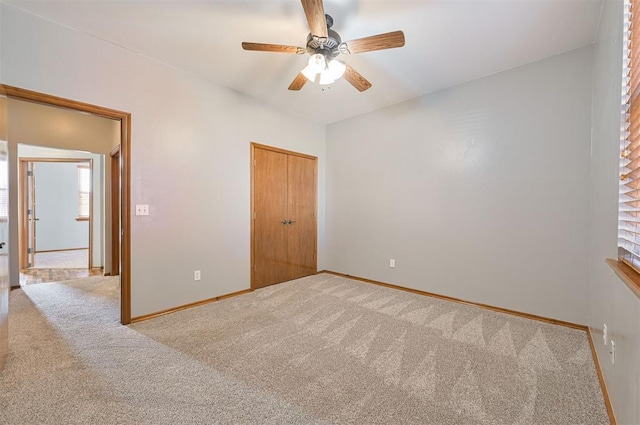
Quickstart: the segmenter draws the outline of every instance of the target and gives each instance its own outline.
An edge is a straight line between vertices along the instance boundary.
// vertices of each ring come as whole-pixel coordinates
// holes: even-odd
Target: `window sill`
[[[631,267],[622,261],[615,259],[607,259],[606,261],[612,268],[616,274],[634,293],[640,299],[640,274]]]
[[[79,221],[89,221],[89,217],[78,217],[74,220]]]

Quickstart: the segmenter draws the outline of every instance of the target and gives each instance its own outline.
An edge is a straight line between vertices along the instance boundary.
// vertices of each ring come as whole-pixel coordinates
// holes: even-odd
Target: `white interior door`
[[[36,220],[37,222],[36,213],[35,190],[35,167],[33,162],[27,162],[27,203],[28,207],[27,211],[28,229],[27,245],[28,263],[28,267],[35,267],[36,238]]]

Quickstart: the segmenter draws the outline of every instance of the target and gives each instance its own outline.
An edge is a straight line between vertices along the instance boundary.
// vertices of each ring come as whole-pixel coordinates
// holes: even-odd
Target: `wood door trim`
[[[250,289],[255,290],[255,275],[254,271],[255,267],[254,263],[255,259],[254,248],[255,212],[254,213],[255,200],[255,181],[254,183],[255,175],[255,149],[260,146],[252,141],[250,144],[250,265]]]
[[[111,187],[110,186],[111,194],[111,269],[108,274],[112,275],[120,275],[120,196],[120,144],[110,152]],[[117,165],[115,162],[117,157]],[[113,183],[117,181],[117,185]]]
[[[94,176],[93,159],[90,159],[89,164],[89,172],[91,187],[90,185],[89,200],[89,240],[88,263],[88,268],[89,270],[93,269],[93,242],[94,212],[94,189],[93,191],[94,183]],[[103,181],[102,186],[104,192],[104,183]],[[104,245],[104,239],[101,244]]]
[[[258,148],[271,151],[300,157],[315,160],[317,160],[317,157],[310,155],[283,149],[266,145],[263,145],[255,142],[251,142],[251,147]]]
[[[314,266],[314,270],[317,274],[318,266],[318,162],[316,157],[314,164],[314,177],[315,175],[314,183],[315,187],[314,188],[315,193],[314,206],[315,235],[314,260],[315,258]]]
[[[90,113],[95,115],[113,119],[123,119],[131,116],[129,113],[103,107],[91,104],[55,96],[7,85],[2,85],[5,94],[8,98],[12,98],[20,100],[66,108]]]
[[[131,263],[130,248],[131,241],[130,234],[130,206],[131,180],[130,176],[131,170],[131,122],[132,118],[130,113],[72,100],[11,86],[0,85],[7,97],[46,105],[66,108],[120,121],[122,175],[121,176],[121,228],[122,232],[121,243],[121,272],[120,276],[121,288],[120,319],[122,324],[129,324],[131,320],[131,272],[130,267]]]
[[[90,171],[91,189],[89,197],[89,216],[88,220],[89,230],[89,237],[88,270],[93,269],[93,195],[93,158],[50,158],[28,157],[18,157],[20,165],[19,172],[23,169],[23,164],[40,162],[47,163],[87,163]],[[22,192],[20,196],[25,198],[21,204],[23,214],[19,214],[19,234],[28,233],[25,229],[28,225],[26,213],[26,198]],[[26,251],[27,245],[25,245],[26,239],[21,238],[22,244],[20,250],[20,269],[29,268],[24,266],[23,256],[28,255]],[[24,188],[23,184],[27,184],[22,180],[27,177],[19,173],[19,187]],[[34,254],[40,252],[47,252],[45,251],[38,251],[34,249]]]
[[[284,154],[291,155],[314,160],[314,172],[315,176],[314,183],[315,196],[314,203],[315,227],[315,236],[316,242],[314,247],[315,269],[317,273],[318,231],[318,161],[316,156],[309,155],[261,144],[254,142],[250,142],[250,286],[251,290],[256,290],[255,281],[254,265],[255,257],[254,251],[255,229],[255,214],[254,210],[255,202],[255,149],[262,149]]]

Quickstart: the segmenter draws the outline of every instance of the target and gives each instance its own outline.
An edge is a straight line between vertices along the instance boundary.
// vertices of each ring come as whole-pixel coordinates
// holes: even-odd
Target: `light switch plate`
[[[136,205],[136,211],[135,209],[136,215],[137,216],[148,216],[149,214],[149,205]]]

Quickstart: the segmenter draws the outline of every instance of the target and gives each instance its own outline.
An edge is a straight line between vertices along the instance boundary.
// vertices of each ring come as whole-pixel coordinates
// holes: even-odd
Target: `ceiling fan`
[[[300,90],[308,80],[322,85],[331,83],[343,76],[351,84],[361,92],[370,88],[372,84],[348,64],[336,59],[339,54],[353,54],[400,47],[405,45],[404,32],[396,31],[343,42],[339,34],[331,28],[333,24],[333,17],[325,14],[322,0],[301,0],[310,30],[305,48],[287,45],[247,42],[242,42],[243,50],[296,54],[301,55],[310,54],[308,64],[295,78],[287,89],[296,91]]]

